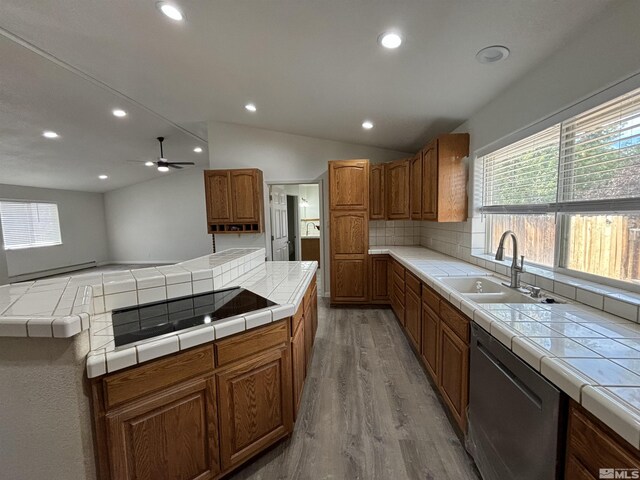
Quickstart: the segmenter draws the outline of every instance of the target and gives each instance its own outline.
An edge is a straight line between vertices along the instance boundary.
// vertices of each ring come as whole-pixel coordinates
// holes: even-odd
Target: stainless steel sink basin
[[[474,302],[482,304],[485,303],[535,303],[540,300],[532,298],[526,294],[502,284],[502,280],[493,276],[477,276],[475,277],[452,277],[440,278],[439,281],[444,284],[455,290],[468,299]],[[481,286],[481,291],[477,288]]]

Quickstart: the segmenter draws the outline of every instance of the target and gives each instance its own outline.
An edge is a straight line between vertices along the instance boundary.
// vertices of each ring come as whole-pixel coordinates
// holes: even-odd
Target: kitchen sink
[[[474,277],[452,277],[440,278],[439,281],[444,284],[455,290],[468,299],[479,304],[494,303],[536,303],[541,300],[532,298],[526,294],[502,284],[502,280],[493,276],[476,276]],[[481,292],[478,291],[480,286]]]

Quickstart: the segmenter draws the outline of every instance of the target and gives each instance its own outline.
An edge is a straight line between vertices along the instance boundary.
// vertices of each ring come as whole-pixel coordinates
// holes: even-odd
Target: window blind
[[[29,248],[61,244],[61,237],[57,205],[53,203],[45,203],[21,201],[0,201],[0,216],[5,250]]]
[[[613,199],[627,199],[640,197],[640,88],[576,116],[562,124],[560,173],[558,198],[560,202],[580,202]]]
[[[556,202],[559,147],[560,125],[556,125],[483,157],[484,178],[483,203],[485,210],[498,211],[503,207],[510,206],[518,206],[521,208],[509,209],[527,212],[533,212],[537,210],[545,210],[543,206]]]

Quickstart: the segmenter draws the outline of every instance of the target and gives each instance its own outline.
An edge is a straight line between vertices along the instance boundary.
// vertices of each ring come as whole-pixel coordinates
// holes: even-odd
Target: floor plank
[[[314,479],[414,479],[455,480],[479,478],[471,460],[453,430],[440,402],[393,315],[389,309],[328,308],[320,301],[318,332],[311,366],[305,385],[300,412],[293,435],[231,476],[233,480]]]

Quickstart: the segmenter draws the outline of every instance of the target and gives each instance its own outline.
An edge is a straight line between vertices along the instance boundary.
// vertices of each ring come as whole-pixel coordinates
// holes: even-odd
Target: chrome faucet
[[[513,259],[511,267],[511,281],[508,286],[511,288],[520,288],[520,276],[524,269],[524,255],[521,256],[520,266],[518,266],[518,253],[517,238],[514,232],[509,229],[502,234],[495,257],[496,260],[500,261],[504,260],[504,241],[508,235],[512,238],[513,248]]]

